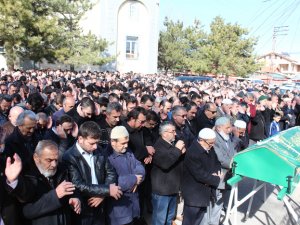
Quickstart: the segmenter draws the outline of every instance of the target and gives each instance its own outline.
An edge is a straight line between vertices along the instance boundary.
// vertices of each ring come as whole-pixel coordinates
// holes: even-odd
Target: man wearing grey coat
[[[237,150],[239,139],[232,135],[232,125],[230,119],[227,117],[221,117],[216,120],[215,126],[216,136],[216,140],[214,145],[214,149],[218,159],[221,165],[221,171],[224,175],[224,179],[220,181],[218,188],[216,192],[217,197],[217,201],[212,205],[210,204],[207,209],[207,211],[201,224],[202,225],[206,224],[211,225],[219,225],[219,223],[222,207],[223,209],[224,199],[225,196],[228,192],[228,187],[226,182],[231,176],[231,165],[233,157],[237,152]]]

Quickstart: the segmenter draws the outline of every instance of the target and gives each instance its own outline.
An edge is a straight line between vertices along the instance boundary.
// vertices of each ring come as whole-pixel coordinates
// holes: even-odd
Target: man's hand
[[[12,160],[11,157],[8,157],[6,161],[6,163],[5,174],[8,182],[11,183],[17,180],[18,177],[22,169],[22,163],[20,157],[15,153],[13,157],[14,158],[14,162],[12,164]]]
[[[155,152],[155,150],[153,146],[146,146],[147,150],[149,155],[153,156]]]
[[[63,125],[60,125],[56,127],[57,134],[60,138],[65,139],[67,138],[67,135],[62,126]]]
[[[69,200],[69,204],[73,209],[76,214],[80,214],[81,212],[81,203],[79,199],[77,198],[70,198]]]
[[[144,159],[144,163],[147,164],[151,164],[152,160],[152,156],[150,155]]]
[[[175,143],[175,147],[179,149],[181,152],[185,147],[185,145],[183,141],[182,140],[178,140],[176,144]]]
[[[123,194],[120,187],[115,185],[116,184],[110,184],[109,188],[110,194],[110,196],[116,199],[117,201],[120,197],[121,198],[122,193]]]
[[[141,175],[135,175],[137,179],[136,185],[137,184],[138,185],[142,182],[143,176]]]
[[[91,207],[98,207],[104,199],[105,198],[97,197],[92,197],[88,199],[88,205]]]
[[[63,198],[64,196],[71,195],[74,193],[75,187],[71,182],[64,181],[58,185],[56,189],[56,193],[59,199]]]
[[[77,138],[78,134],[78,127],[77,123],[74,122],[73,124],[72,135],[74,138]]]
[[[221,181],[224,177],[224,174],[220,171],[219,171],[216,173],[211,174],[214,176],[218,176],[220,179]]]

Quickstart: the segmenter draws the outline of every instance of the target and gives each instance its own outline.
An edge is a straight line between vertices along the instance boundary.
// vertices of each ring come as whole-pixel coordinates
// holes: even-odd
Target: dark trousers
[[[77,214],[74,216],[72,224],[81,225],[105,225],[105,215],[102,208],[98,207],[99,208],[93,208],[91,211],[94,213],[85,214],[81,214],[77,215]]]
[[[182,225],[199,225],[201,222],[203,218],[206,211],[206,207],[195,207],[189,206],[185,204],[184,206],[183,213],[183,221]]]

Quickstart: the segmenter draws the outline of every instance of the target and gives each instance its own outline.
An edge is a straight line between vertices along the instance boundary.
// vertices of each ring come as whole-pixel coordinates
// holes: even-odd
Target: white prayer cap
[[[199,136],[198,137],[202,139],[208,140],[209,139],[215,139],[216,137],[215,131],[209,128],[204,128],[199,132]]]
[[[222,104],[227,104],[228,105],[233,104],[232,100],[230,99],[223,99],[222,102]]]
[[[237,120],[234,122],[234,126],[238,128],[245,129],[246,127],[246,122],[245,122],[241,120]]]
[[[129,137],[129,134],[127,130],[124,126],[117,126],[113,128],[111,132],[111,136],[110,134],[111,139],[117,139],[127,137]]]

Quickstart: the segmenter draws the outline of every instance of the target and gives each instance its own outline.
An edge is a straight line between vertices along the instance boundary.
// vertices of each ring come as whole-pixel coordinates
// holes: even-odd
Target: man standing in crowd
[[[191,144],[194,138],[194,136],[186,125],[187,113],[186,109],[182,106],[175,106],[172,111],[172,121],[176,129],[176,140],[180,140],[184,141],[186,147],[188,148]]]
[[[37,118],[35,113],[29,110],[25,110],[25,111],[21,113],[18,117],[16,122],[16,126],[12,134],[8,136],[5,142],[5,148],[3,153],[6,157],[10,156],[11,158],[16,152],[20,157],[23,164],[23,168],[27,168],[30,163],[32,159],[33,152],[39,140],[35,132],[37,123]]]
[[[49,224],[54,225],[71,225],[71,212],[72,208],[79,215],[81,211],[81,206],[79,198],[74,196],[75,186],[70,182],[68,182],[68,171],[59,165],[58,164],[59,151],[57,145],[53,142],[49,140],[43,140],[38,143],[33,157],[34,161],[31,165],[29,170],[24,173],[24,184],[30,200],[24,204],[23,211],[25,217],[29,220],[31,225]],[[29,191],[34,190],[36,191]]]
[[[197,107],[196,103],[192,102],[188,102],[190,103],[186,103],[185,106],[187,113],[186,125],[194,137],[196,136],[197,132],[197,122],[196,117],[197,111]]]
[[[18,116],[24,111],[24,109],[18,106],[15,106],[13,107],[9,110],[8,121],[4,124],[2,126],[5,130],[8,136],[9,135],[13,132],[13,131],[16,125],[16,121]]]
[[[8,95],[0,95],[0,126],[7,122],[8,120],[8,116],[9,110],[11,106],[12,102],[12,98]]]
[[[88,121],[90,121],[92,120],[94,115],[95,115],[96,107],[94,101],[92,100],[88,97],[84,97],[78,105],[78,106],[73,108],[69,111],[66,114],[72,117],[78,126],[79,128],[84,122]]]
[[[77,138],[78,132],[78,127],[71,117],[67,115],[64,115],[59,118],[61,119],[56,120],[55,124],[52,128],[47,130],[43,138],[45,140],[51,140],[55,142],[58,146],[59,152],[59,160],[61,161],[63,155],[65,151],[71,147],[75,142],[75,138]]]
[[[214,127],[217,110],[217,108],[215,104],[213,103],[206,103],[203,107],[203,109],[199,109],[197,115],[197,133],[204,128],[212,128]]]
[[[52,115],[52,119],[55,124],[56,119],[57,120],[63,115],[67,113],[72,109],[75,107],[75,101],[73,97],[65,97],[63,100],[62,109],[59,110]]]
[[[238,139],[231,135],[232,129],[231,120],[227,117],[221,117],[216,120],[215,126],[216,134],[216,138],[214,146],[214,150],[221,165],[221,171],[225,178],[221,180],[216,191],[216,198],[215,202],[210,202],[205,215],[201,224],[202,225],[210,224],[211,225],[219,225],[220,218],[222,209],[224,204],[224,199],[228,192],[226,182],[230,177],[231,179],[232,172],[230,171],[231,167],[231,162],[233,157],[237,151]]]
[[[133,225],[136,220],[137,222],[140,215],[139,197],[137,192],[137,188],[142,182],[145,176],[145,170],[141,162],[136,159],[133,154],[128,148],[129,136],[128,132],[124,126],[117,126],[112,129],[110,136],[111,140],[111,144],[108,146],[109,160],[112,165],[116,170],[118,177],[118,184],[120,187],[123,194],[121,198],[117,200],[111,198],[108,202],[108,212],[110,223],[112,225],[124,225],[131,224]]]
[[[199,133],[198,139],[194,141],[186,153],[184,161],[182,187],[182,191],[184,200],[183,221],[182,225],[200,225],[210,201],[216,201],[216,190],[220,182],[223,178],[221,171],[221,166],[213,147],[215,143],[216,135],[212,129],[208,128],[204,128]]]
[[[108,103],[106,110],[106,113],[104,118],[103,116],[99,122],[99,125],[101,129],[101,138],[100,143],[101,147],[106,148],[110,142],[110,133],[112,129],[120,123],[120,119],[122,111],[122,106],[117,102],[111,102],[113,103]]]
[[[241,151],[247,148],[249,144],[249,138],[247,132],[247,124],[242,120],[236,120],[234,123],[233,131],[233,135],[240,140],[239,141],[237,148],[237,152]]]
[[[103,225],[105,217],[103,204],[101,204],[105,197],[109,197],[110,196],[116,199],[120,198],[122,194],[121,187],[116,186],[117,180],[117,176],[115,170],[109,162],[106,155],[98,148],[97,143],[100,141],[101,131],[98,125],[94,121],[89,121],[82,124],[79,129],[78,138],[76,144],[65,153],[63,157],[63,162],[67,165],[71,179],[70,180],[82,196],[82,210],[80,215],[76,220],[76,224],[81,225]]]
[[[160,138],[156,142],[154,146],[156,151],[153,157],[153,165],[151,173],[152,193],[153,212],[152,217],[152,225],[171,225],[173,220],[175,217],[177,202],[177,196],[179,192],[180,188],[181,175],[182,171],[182,162],[183,158],[182,155],[186,152],[186,148],[183,141],[179,140],[175,143],[176,132],[174,124],[169,123],[165,123],[160,126],[159,130]]]

